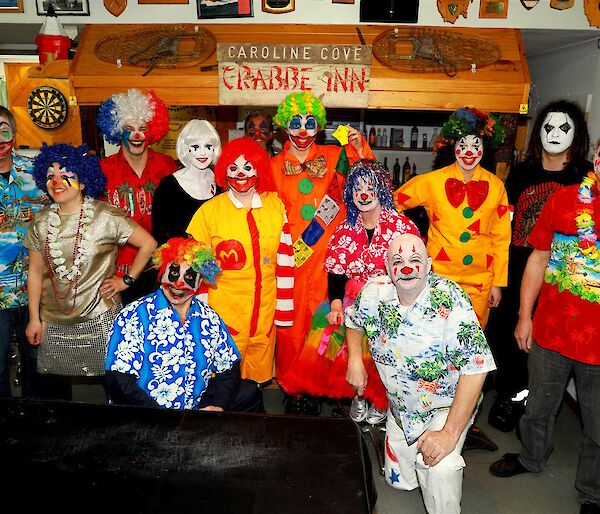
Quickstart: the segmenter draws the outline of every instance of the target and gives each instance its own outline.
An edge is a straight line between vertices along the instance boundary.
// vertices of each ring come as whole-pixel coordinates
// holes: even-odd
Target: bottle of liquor
[[[400,131],[400,137],[398,143],[398,147],[400,148],[404,148],[405,144],[403,134],[404,134],[404,130],[403,129],[399,129]]]
[[[407,156],[404,164],[402,170],[402,183],[406,183],[409,180],[411,171],[411,165],[409,161],[409,157]]]
[[[376,146],[376,133],[374,125],[373,127],[372,125],[369,132],[368,141],[369,145],[372,146]]]
[[[362,133],[365,140],[368,141],[368,136],[366,123],[363,123],[363,129]]]
[[[382,145],[382,137],[381,128],[378,128],[377,130],[376,141],[376,145],[377,147],[381,147]]]
[[[412,173],[411,171],[410,177],[411,179],[417,175],[417,172],[416,163],[413,163],[412,168]]]
[[[383,166],[385,170],[389,172],[387,156],[385,157],[384,158]]]
[[[383,131],[382,139],[382,143],[381,146],[383,147],[387,147],[389,146],[388,139],[387,128],[384,128]]]
[[[393,168],[393,183],[394,189],[396,189],[400,186],[401,182],[401,169],[398,158],[397,157],[394,165]]]
[[[418,148],[418,128],[414,125],[411,130],[411,134],[410,145],[411,148]]]
[[[422,140],[422,149],[427,149],[428,147],[428,138],[427,133],[423,133]]]

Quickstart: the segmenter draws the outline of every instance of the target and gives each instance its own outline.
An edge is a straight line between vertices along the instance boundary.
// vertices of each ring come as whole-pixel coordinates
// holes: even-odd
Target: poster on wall
[[[479,14],[479,18],[507,18],[509,0],[481,0]]]
[[[58,16],[90,16],[89,4],[89,0],[36,0],[37,15],[47,15],[48,9],[50,5],[54,8],[55,14]]]
[[[419,0],[404,0],[400,2],[396,0],[361,0],[360,7],[360,22],[395,23],[418,23]]]
[[[252,0],[197,0],[197,11],[199,19],[222,18],[253,17],[252,4]]]
[[[0,13],[23,13],[23,0],[0,0]]]

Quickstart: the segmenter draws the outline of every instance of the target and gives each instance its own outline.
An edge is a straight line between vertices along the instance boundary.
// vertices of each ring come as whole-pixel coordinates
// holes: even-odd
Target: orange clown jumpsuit
[[[222,271],[217,277],[215,286],[208,287],[208,303],[223,319],[233,338],[242,357],[241,366],[241,376],[261,383],[272,379],[275,340],[276,336],[274,325],[291,325],[293,308],[292,291],[294,282],[293,253],[284,205],[275,192],[255,193],[251,208],[246,208],[228,191],[204,203],[193,216],[187,230],[196,240],[208,244],[214,249],[216,258]]]
[[[511,234],[511,226],[508,201],[503,182],[497,177],[480,166],[474,169],[472,179],[466,182],[456,161],[452,165],[412,178],[395,192],[394,197],[399,211],[420,206],[425,207],[430,223],[427,247],[434,272],[458,283],[469,295],[482,327],[486,325],[489,313],[488,296],[492,286],[503,287],[507,286],[508,264],[508,251]]]
[[[293,327],[277,327],[276,373],[278,382],[287,393],[304,393],[288,374],[303,346],[310,328],[313,314],[327,296],[327,273],[323,270],[323,266],[328,243],[337,225],[345,219],[346,211],[342,196],[345,179],[336,169],[342,150],[339,146],[312,144],[305,162],[301,164],[289,151],[291,142],[286,141],[282,152],[271,159],[274,182],[287,211],[292,239],[294,244],[295,274]],[[358,152],[351,144],[343,146],[350,165],[360,158]],[[364,158],[375,158],[364,138],[362,150]]]

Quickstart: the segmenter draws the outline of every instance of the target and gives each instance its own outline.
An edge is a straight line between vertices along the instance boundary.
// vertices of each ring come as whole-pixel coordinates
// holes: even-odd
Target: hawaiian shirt
[[[105,369],[137,376],[137,385],[163,408],[178,409],[196,409],[213,373],[219,373],[229,370],[241,357],[224,323],[215,311],[194,297],[183,325],[177,313],[171,306],[160,288],[158,291],[131,303],[123,309],[115,320],[109,339]]]
[[[451,409],[460,375],[485,373],[495,369],[495,363],[468,296],[457,284],[446,278],[430,273],[426,286],[411,306],[405,307],[400,304],[395,287],[388,276],[374,277],[369,280],[353,304],[346,309],[346,327],[364,331],[367,335],[372,356],[387,392],[392,414],[403,430],[408,444],[412,445],[427,428],[427,424],[437,412]]]
[[[27,294],[26,290],[28,263],[28,253],[23,244],[28,225],[34,214],[43,208],[48,202],[48,196],[36,186],[35,181],[31,173],[33,169],[33,160],[23,156],[13,153],[13,166],[10,172],[8,181],[0,174],[0,309],[5,309],[27,305]]]

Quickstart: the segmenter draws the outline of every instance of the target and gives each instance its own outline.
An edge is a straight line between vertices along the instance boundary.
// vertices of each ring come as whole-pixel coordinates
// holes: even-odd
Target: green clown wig
[[[326,116],[326,111],[321,101],[310,92],[303,92],[299,93],[290,93],[279,106],[276,114],[274,118],[275,123],[281,127],[287,127],[289,123],[295,116],[300,115],[312,114],[317,121],[319,130],[323,129],[327,123]]]

